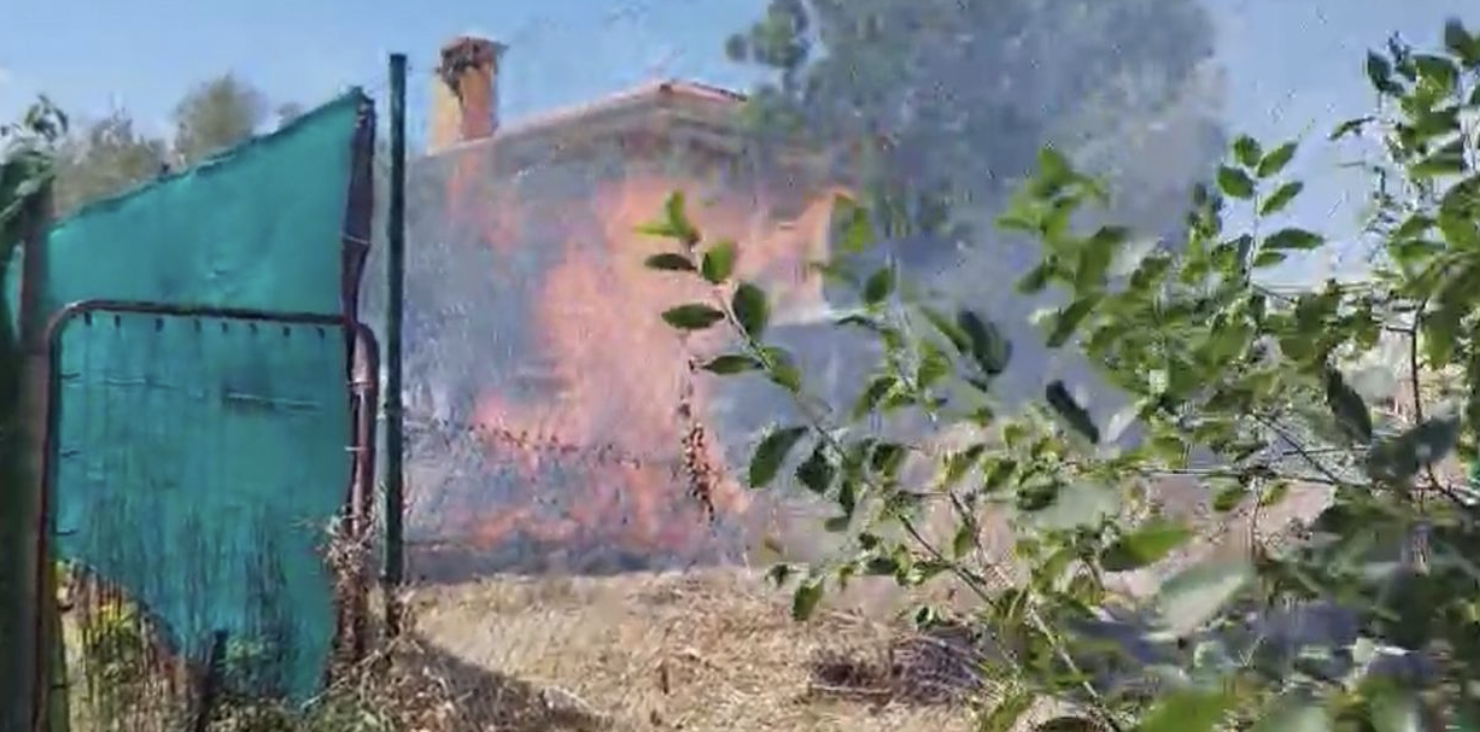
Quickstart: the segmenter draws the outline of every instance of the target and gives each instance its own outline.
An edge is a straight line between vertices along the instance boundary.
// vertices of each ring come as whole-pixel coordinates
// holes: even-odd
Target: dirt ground
[[[789,597],[742,570],[706,570],[700,572],[622,575],[602,578],[499,578],[419,590],[410,601],[417,635],[432,648],[470,666],[530,685],[546,701],[575,711],[540,727],[547,729],[672,730],[715,731],[801,730],[868,732],[873,730],[951,732],[971,728],[968,712],[959,706],[925,706],[881,701],[866,694],[840,695],[813,685],[812,664],[821,650],[864,657],[879,656],[899,631],[886,622],[853,611],[825,610],[809,623],[796,623],[789,617]]]

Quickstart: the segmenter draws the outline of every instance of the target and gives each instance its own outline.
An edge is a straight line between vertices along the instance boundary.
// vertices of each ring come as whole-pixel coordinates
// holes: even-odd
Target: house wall
[[[548,146],[544,151],[493,140],[414,161],[408,173],[408,244],[405,353],[412,501],[408,532],[425,547],[424,573],[441,576],[483,569],[536,568],[556,561],[575,569],[737,559],[757,536],[765,512],[728,476],[708,490],[717,515],[712,522],[694,492],[694,457],[736,476],[754,432],[789,409],[788,401],[764,386],[691,373],[690,360],[733,345],[711,333],[680,340],[658,315],[666,308],[712,295],[697,279],[645,269],[645,258],[674,245],[634,231],[659,215],[670,192],[683,190],[691,216],[711,242],[731,238],[741,246],[737,272],[770,290],[778,336],[819,372],[847,384],[835,350],[819,347],[817,330],[784,323],[822,307],[821,279],[807,271],[807,262],[824,256],[834,191],[791,175],[756,171],[733,151],[703,149],[672,130]],[[702,447],[685,446],[695,427],[679,415],[685,400],[707,436]],[[383,263],[372,256],[370,278],[383,277]],[[365,304],[371,322],[382,310],[374,300]]]

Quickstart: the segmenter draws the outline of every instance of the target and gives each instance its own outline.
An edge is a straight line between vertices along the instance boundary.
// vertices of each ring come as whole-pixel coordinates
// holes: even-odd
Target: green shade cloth
[[[60,330],[59,401],[54,407],[52,514],[56,553],[116,585],[158,623],[176,652],[203,659],[214,631],[226,630],[240,672],[300,700],[321,687],[335,630],[332,586],[319,549],[351,479],[352,412],[346,379],[347,339],[338,328],[213,319],[104,312],[68,321]],[[366,98],[356,90],[301,117],[286,128],[243,144],[192,169],[85,208],[50,231],[44,301],[52,313],[76,301],[101,299],[329,315],[342,315],[346,299],[343,240],[357,129]],[[15,304],[20,262],[12,262],[5,293]]]

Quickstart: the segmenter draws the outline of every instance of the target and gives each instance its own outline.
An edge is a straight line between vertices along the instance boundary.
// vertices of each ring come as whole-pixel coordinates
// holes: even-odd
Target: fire
[[[728,344],[722,329],[680,337],[658,317],[669,306],[716,297],[712,288],[694,278],[648,270],[643,260],[677,244],[635,233],[640,224],[658,215],[671,191],[687,192],[691,217],[711,242],[729,238],[740,244],[737,276],[762,282],[772,293],[777,314],[819,305],[821,285],[805,268],[824,244],[832,197],[822,196],[787,226],[768,221],[751,195],[726,190],[706,201],[693,191],[695,180],[652,175],[599,182],[593,194],[563,210],[555,226],[564,240],[550,264],[526,273],[519,287],[532,295],[519,306],[533,345],[527,361],[540,371],[541,394],[509,393],[496,387],[493,373],[478,393],[475,417],[490,464],[502,466],[496,502],[455,500],[443,522],[457,524],[485,550],[518,540],[579,551],[610,551],[689,562],[733,555],[738,546],[722,546],[707,513],[725,524],[755,527],[751,496],[722,469],[723,457],[703,422],[707,404],[723,381],[693,369],[694,359],[717,353]],[[452,216],[502,253],[515,253],[519,246],[539,246],[529,228],[531,206],[551,207],[551,201],[519,200],[512,186],[492,181],[486,160],[459,162],[447,183]],[[695,470],[706,465],[716,477],[706,486],[694,486]]]

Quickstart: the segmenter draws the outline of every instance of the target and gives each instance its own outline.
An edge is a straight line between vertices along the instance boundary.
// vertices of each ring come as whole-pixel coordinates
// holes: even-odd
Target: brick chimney
[[[428,148],[432,152],[463,142],[485,138],[492,135],[498,126],[498,99],[497,86],[499,61],[506,46],[487,39],[464,36],[449,41],[441,50],[441,62],[432,83],[432,104]]]

